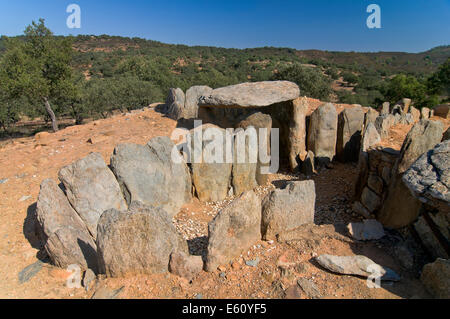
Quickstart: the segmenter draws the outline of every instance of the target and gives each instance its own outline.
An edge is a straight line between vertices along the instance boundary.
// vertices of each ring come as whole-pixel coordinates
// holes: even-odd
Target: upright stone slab
[[[197,128],[193,129],[190,133],[192,145],[192,156],[191,160],[192,178],[196,193],[199,199],[204,202],[215,202],[223,200],[227,197],[230,185],[231,179],[232,164],[233,160],[231,149],[231,144],[232,136],[228,134],[225,130],[211,124],[207,124]]]
[[[360,150],[361,134],[364,123],[364,113],[362,108],[355,107],[350,109],[345,109],[338,115],[338,127],[336,153],[337,159],[342,162],[357,162]]]
[[[308,98],[305,97],[294,100],[293,105],[293,116],[291,122],[289,133],[289,161],[291,170],[294,170],[298,167],[299,161],[303,161],[307,154],[306,147],[306,115],[309,108],[307,100]]]
[[[245,129],[239,129],[235,131],[234,142],[234,153],[232,171],[232,185],[235,195],[239,195],[247,191],[252,190],[258,186],[256,177],[258,162],[258,135],[256,129],[252,126]]]
[[[420,112],[421,112],[421,119],[425,119],[426,120],[430,118],[430,109],[426,107],[423,107]]]
[[[100,272],[110,277],[120,277],[128,275],[160,273],[168,272],[169,259],[172,252],[181,252],[187,254],[188,250],[187,243],[177,232],[171,220],[165,211],[159,208],[147,207],[138,202],[133,202],[128,211],[108,210],[100,218],[98,228],[97,247]]]
[[[243,194],[232,202],[222,210],[219,213],[209,225],[209,239],[206,262],[206,271],[212,271],[216,270],[218,266],[227,264],[233,259],[237,257],[261,239],[261,202],[258,197],[252,190]]]
[[[169,91],[169,92],[168,96],[166,100],[166,105],[165,110],[166,108],[167,113],[166,113],[168,117],[174,120],[178,120],[182,117],[185,104],[185,95],[183,91],[179,88],[176,89],[172,88]]]
[[[179,211],[182,205],[191,200],[191,180],[188,168],[184,160],[177,150],[175,144],[167,137],[157,137],[149,141],[148,145],[125,144],[117,145],[111,158],[111,167],[119,182],[128,203],[135,201],[139,201],[148,206],[160,207],[166,211],[170,217],[175,216]]]
[[[391,114],[387,115],[378,116],[375,122],[375,126],[382,139],[384,139],[388,137],[390,128],[394,125],[396,121],[394,116]]]
[[[289,182],[283,189],[277,189],[267,195],[262,204],[262,231],[263,239],[268,240],[274,240],[280,232],[291,230],[305,224],[314,223],[315,199],[316,198],[314,181],[308,180],[309,181]]]
[[[206,96],[211,93],[213,89],[207,86],[193,86],[186,91],[186,96],[184,108],[181,114],[181,118],[188,119],[193,119],[198,117],[198,111],[199,107],[198,103],[201,96]]]
[[[64,185],[68,199],[72,206],[77,212],[86,225],[94,239],[96,238],[97,223],[100,216],[104,211],[112,208],[119,209],[126,209],[127,206],[119,185],[114,175],[105,163],[101,155],[97,153],[92,153],[86,157],[77,161],[70,165],[63,168],[59,171],[59,178]]]
[[[413,106],[410,106],[409,112],[412,116],[413,122],[416,123],[420,120],[421,116],[421,112]]]
[[[336,148],[338,115],[335,106],[330,103],[322,105],[313,112],[310,118],[307,141],[307,148],[314,153],[317,161],[321,164],[325,164],[333,160]]]
[[[390,113],[390,103],[388,102],[384,102],[382,105],[380,115],[386,115]]]
[[[369,107],[366,113],[365,112],[364,121],[364,127],[367,127],[369,123],[375,124],[376,120],[380,115],[376,110],[370,107]]]

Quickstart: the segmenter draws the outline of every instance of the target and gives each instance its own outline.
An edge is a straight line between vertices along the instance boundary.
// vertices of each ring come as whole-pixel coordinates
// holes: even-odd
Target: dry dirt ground
[[[259,242],[232,263],[213,273],[202,272],[190,283],[171,274],[140,276],[118,279],[99,278],[89,290],[67,288],[66,281],[70,273],[49,264],[34,234],[33,216],[41,181],[47,178],[57,179],[57,173],[61,167],[94,152],[100,152],[107,163],[116,145],[122,143],[133,143],[144,144],[156,136],[170,135],[176,123],[150,108],[78,126],[72,126],[53,134],[41,134],[35,137],[23,138],[0,142],[0,298],[91,298],[95,292],[104,294],[115,292],[118,298],[309,298],[294,283],[300,278],[310,278],[316,285],[322,298],[407,298],[428,296],[415,274],[406,272],[391,255],[390,248],[397,239],[397,234],[390,234],[381,241],[369,243],[356,242],[339,233],[342,225],[350,221],[360,219],[351,212],[351,198],[357,166],[350,164],[337,164],[313,177],[316,183],[317,200],[316,209],[316,223],[322,225],[307,240],[287,243]],[[402,281],[394,284],[384,283],[380,289],[369,289],[364,278],[336,275],[323,270],[313,261],[313,257],[325,253],[340,255],[364,254],[380,264],[390,267],[402,275]],[[189,242],[191,254],[204,254],[207,237],[207,224],[230,199],[220,203],[204,204],[194,200],[185,206],[174,221],[177,228]],[[272,184],[257,190],[261,197],[276,186],[280,186],[286,180],[302,180],[304,176],[279,173],[271,177]],[[400,128],[392,144],[400,145],[409,128]],[[248,266],[245,262],[259,260],[256,267]]]

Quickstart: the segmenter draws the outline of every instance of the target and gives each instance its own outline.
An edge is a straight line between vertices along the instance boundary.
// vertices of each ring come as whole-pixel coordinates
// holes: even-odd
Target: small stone
[[[0,184],[4,184],[8,182],[9,179],[7,178],[3,178],[5,179],[0,179]]]
[[[23,202],[26,201],[32,197],[30,196],[26,195],[28,196],[22,196],[19,200],[19,202]]]
[[[384,230],[382,224],[375,220],[371,219],[372,220],[364,220],[363,223],[352,223],[348,224],[347,228],[354,239],[359,240],[376,240],[380,239],[385,236]]]
[[[252,267],[257,267],[259,263],[260,259],[259,258],[255,258],[257,259],[251,260],[246,261],[246,265]]]
[[[95,292],[91,299],[116,299],[123,290],[124,288],[124,286],[121,287],[121,288],[114,290],[111,289],[106,287],[101,287],[97,290]]]
[[[297,282],[298,285],[310,298],[315,299],[321,298],[321,295],[319,290],[313,281],[310,280],[305,278],[299,278]]]
[[[94,282],[96,280],[96,276],[93,270],[89,269],[88,268],[84,274],[83,281],[82,283],[85,288],[86,292],[87,290],[88,292],[91,287],[91,285],[90,284]]]
[[[43,264],[41,261],[36,261],[36,262],[26,267],[21,271],[20,270],[18,277],[20,285],[27,282],[32,278],[40,271],[41,271]]]

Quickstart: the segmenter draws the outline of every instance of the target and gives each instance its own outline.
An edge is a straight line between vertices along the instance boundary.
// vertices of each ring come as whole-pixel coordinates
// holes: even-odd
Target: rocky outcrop
[[[168,272],[169,258],[172,253],[180,251],[187,254],[188,249],[186,241],[179,235],[166,212],[159,208],[147,207],[137,202],[133,202],[128,211],[109,210],[103,213],[99,221],[98,227],[97,246],[100,272],[110,277],[117,277],[132,274],[146,274]]]
[[[168,117],[174,120],[179,120],[182,116],[185,105],[185,95],[183,91],[179,88],[176,89],[172,88],[169,91],[169,92],[168,96],[166,100],[165,109],[167,117]]]
[[[450,299],[450,260],[438,259],[433,263],[425,265],[422,271],[421,280],[427,289],[434,297],[442,299]]]
[[[96,153],[92,153],[86,157],[77,161],[70,165],[63,168],[59,171],[59,178],[65,186],[65,190],[69,201],[86,225],[93,238],[96,239],[97,223],[100,216],[105,210],[113,208],[120,210],[127,207],[119,185],[114,175],[106,165],[100,154]]]
[[[261,239],[261,202],[258,197],[252,190],[243,194],[218,213],[218,214],[209,225],[209,241],[207,250],[206,267],[206,271],[215,271],[218,266],[226,264],[238,256],[256,242]]]
[[[336,148],[338,115],[335,107],[332,103],[327,103],[316,109],[312,114],[310,118],[307,141],[307,149],[311,151],[315,154],[316,161],[321,164],[325,164],[333,160]]]
[[[263,239],[268,240],[276,239],[277,234],[283,231],[287,231],[298,227],[305,224],[314,223],[315,199],[316,198],[314,181],[308,180],[309,181],[289,182],[284,188],[275,190],[266,196],[262,205],[262,231]]]
[[[176,150],[175,144],[167,137],[158,137],[151,140],[147,145],[123,144],[116,147],[111,158],[111,167],[119,182],[128,203],[135,201],[139,201],[148,206],[159,207],[163,208],[171,217],[176,215],[183,204],[191,199],[191,180],[188,168],[182,157]]]
[[[293,100],[299,97],[300,93],[298,86],[294,83],[286,81],[268,81],[264,82],[244,83],[216,89],[205,96],[202,96],[199,101],[199,106],[205,107],[243,108],[252,107],[263,107],[286,101]]]
[[[364,111],[359,107],[349,109],[345,109],[339,114],[338,119],[337,141],[336,150],[336,156],[339,161],[344,162],[356,162],[359,156],[361,139],[361,133],[364,123]]]

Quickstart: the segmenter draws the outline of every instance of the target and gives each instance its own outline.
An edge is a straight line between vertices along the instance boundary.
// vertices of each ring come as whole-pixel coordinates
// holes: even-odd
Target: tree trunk
[[[57,132],[58,130],[58,125],[56,117],[53,111],[47,98],[44,98],[44,102],[46,110],[51,119],[52,123],[52,127],[54,132]]]

